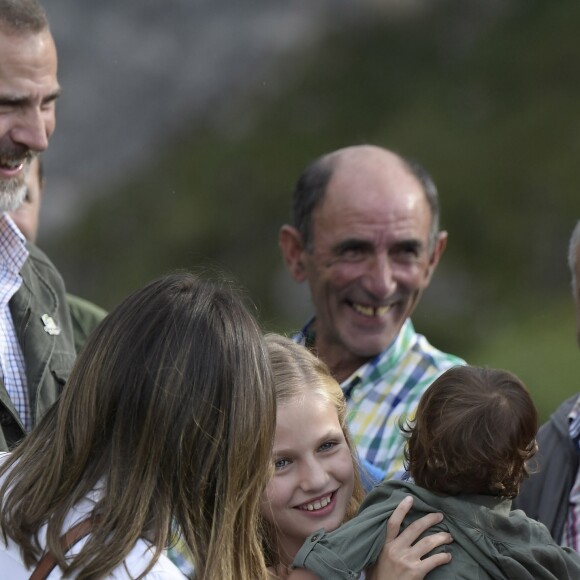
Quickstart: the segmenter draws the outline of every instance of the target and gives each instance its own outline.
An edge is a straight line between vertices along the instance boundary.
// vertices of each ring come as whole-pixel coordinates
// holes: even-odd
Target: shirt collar
[[[395,366],[398,360],[408,351],[413,340],[416,334],[411,320],[409,317],[403,325],[399,333],[392,343],[383,351],[365,363],[360,367],[349,377],[341,383],[341,387],[347,392],[364,379],[375,368],[380,364],[389,367]],[[314,328],[315,317],[312,317],[301,330],[296,337],[296,341],[311,349],[315,344],[315,340],[316,334]]]
[[[397,336],[386,349],[368,361],[360,367],[348,378],[340,385],[345,389],[350,389],[356,384],[362,381],[378,366],[389,368],[395,367],[400,359],[409,349],[415,333],[413,325],[409,317],[403,325]]]
[[[0,214],[0,268],[10,273],[18,274],[28,257],[29,253],[26,247],[26,239],[6,212]]]

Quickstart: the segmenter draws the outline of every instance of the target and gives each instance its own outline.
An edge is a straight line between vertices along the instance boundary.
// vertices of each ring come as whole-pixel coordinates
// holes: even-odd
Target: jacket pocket
[[[53,353],[48,365],[51,374],[54,379],[61,388],[64,386],[69,377],[75,362],[76,356],[69,353]]]

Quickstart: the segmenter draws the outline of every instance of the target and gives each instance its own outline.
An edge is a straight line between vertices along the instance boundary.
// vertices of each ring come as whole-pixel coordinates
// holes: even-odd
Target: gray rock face
[[[292,76],[290,64],[314,49],[330,27],[348,32],[348,28],[382,15],[391,19],[419,11],[438,0],[293,0],[286,2],[262,0],[41,0],[47,10],[59,52],[59,76],[63,91],[57,110],[57,129],[46,156],[47,192],[50,202],[43,205],[41,237],[71,221],[87,207],[87,201],[105,192],[159,153],[174,135],[185,132],[196,120],[219,123],[225,112],[231,114],[253,95],[265,96],[281,91]],[[471,4],[480,7],[475,21],[482,22],[481,14],[497,12],[497,6],[509,4],[508,0],[474,0]]]
[[[270,0],[245,0],[241,2],[218,0],[142,0],[130,2],[125,0],[46,0],[45,5],[59,52],[59,76],[63,91],[57,110],[57,129],[45,158],[47,177],[47,202],[43,208],[43,234],[62,226],[84,210],[90,197],[98,195],[158,153],[171,136],[199,118],[218,118],[221,111],[232,107],[243,94],[276,90],[285,80],[284,74],[275,68],[280,59],[295,56],[315,45],[327,22],[346,16],[353,8],[337,0],[274,2]]]

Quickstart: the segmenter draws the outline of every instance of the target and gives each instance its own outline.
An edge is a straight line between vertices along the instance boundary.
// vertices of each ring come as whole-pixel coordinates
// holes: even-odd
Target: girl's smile
[[[343,433],[335,406],[316,393],[308,391],[288,402],[278,406],[276,432],[273,456],[275,471],[262,497],[262,513],[264,518],[276,527],[280,548],[291,560],[309,534],[321,528],[331,531],[340,526],[344,519],[347,507],[353,493],[354,481],[354,470],[351,453]]]

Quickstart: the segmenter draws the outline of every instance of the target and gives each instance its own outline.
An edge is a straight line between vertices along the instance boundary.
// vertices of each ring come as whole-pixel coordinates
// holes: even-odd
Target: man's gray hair
[[[342,154],[342,149],[320,157],[307,166],[299,177],[293,192],[293,224],[300,233],[305,246],[310,252],[313,248],[312,221],[312,213],[322,202],[328,185]],[[427,170],[416,160],[407,158],[391,150],[399,158],[403,165],[417,180],[421,186],[431,211],[431,225],[429,235],[429,251],[433,253],[438,236],[440,224],[440,210],[438,193],[434,182]]]
[[[580,219],[576,224],[571,237],[570,240],[568,252],[568,264],[571,272],[572,288],[575,297],[578,290],[578,285],[580,282],[576,277],[576,266],[580,243]]]
[[[0,30],[6,33],[20,34],[33,33],[39,33],[49,28],[49,25],[46,13],[42,6],[35,0],[0,0]]]

